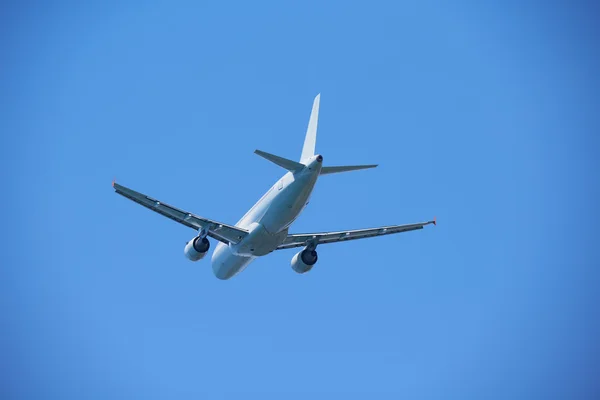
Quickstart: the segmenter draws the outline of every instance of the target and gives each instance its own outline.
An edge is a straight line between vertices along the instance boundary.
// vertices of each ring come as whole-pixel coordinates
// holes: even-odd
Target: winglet
[[[435,215],[433,220],[434,221],[432,221],[435,226],[437,226],[437,223]]]
[[[113,188],[114,188],[116,180],[117,179],[113,178],[112,183],[113,184],[111,184]]]

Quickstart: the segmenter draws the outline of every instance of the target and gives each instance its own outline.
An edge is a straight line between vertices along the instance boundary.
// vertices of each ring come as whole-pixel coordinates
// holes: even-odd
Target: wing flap
[[[312,242],[316,244],[322,244],[353,240],[386,235],[422,229],[425,225],[436,224],[435,220],[420,223],[403,225],[386,226],[384,227],[345,231],[308,234],[289,234],[282,244],[276,250],[299,247],[303,247]]]
[[[182,210],[153,198],[113,182],[115,192],[149,209],[190,228],[197,230],[208,228],[208,235],[213,238],[227,244],[232,243],[237,244],[249,233],[240,228],[198,216]]]

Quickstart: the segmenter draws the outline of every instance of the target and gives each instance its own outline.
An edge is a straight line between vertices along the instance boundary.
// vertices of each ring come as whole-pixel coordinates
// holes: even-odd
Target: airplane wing
[[[208,229],[208,236],[224,243],[239,243],[248,233],[246,230],[201,217],[174,207],[150,197],[113,182],[115,192],[147,208],[160,214],[195,230]]]
[[[289,234],[282,244],[276,250],[299,247],[303,247],[310,243],[317,245],[321,244],[360,239],[404,232],[421,229],[425,226],[431,224],[436,224],[436,220],[419,223],[403,225],[386,226],[384,227],[345,231],[307,234]]]

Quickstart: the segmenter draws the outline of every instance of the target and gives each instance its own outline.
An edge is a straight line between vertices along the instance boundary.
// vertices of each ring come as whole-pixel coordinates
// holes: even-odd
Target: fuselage
[[[305,163],[306,167],[300,171],[289,172],[276,182],[240,220],[236,225],[250,232],[239,244],[226,244],[219,242],[213,253],[211,261],[214,274],[218,279],[229,279],[243,270],[256,258],[267,254],[275,250],[287,237],[289,227],[307,205],[322,168],[322,156],[315,155]]]

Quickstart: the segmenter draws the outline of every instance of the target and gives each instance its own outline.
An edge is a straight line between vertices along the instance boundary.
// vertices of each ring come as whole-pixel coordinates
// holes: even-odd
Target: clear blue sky
[[[0,151],[3,198],[2,261],[0,287],[0,388],[5,398],[55,399],[328,398],[485,399],[591,399],[600,396],[600,338],[598,241],[600,89],[597,9],[582,2],[557,7],[528,2],[394,2],[158,2],[151,4],[75,6],[53,2],[36,6],[2,5],[0,29]],[[193,264],[183,257],[183,248],[194,232],[114,194],[111,179],[169,203],[213,219],[234,224],[282,173],[280,169],[252,154],[257,148],[293,159],[299,158],[313,96],[322,93],[317,149],[328,164],[379,163],[378,169],[321,178],[306,213],[293,225],[293,232],[347,229],[415,222],[438,216],[438,226],[411,233],[320,247],[319,263],[307,276],[296,275],[288,265],[294,250],[277,252],[257,261],[230,282],[214,279],[208,260]]]

